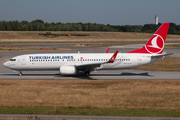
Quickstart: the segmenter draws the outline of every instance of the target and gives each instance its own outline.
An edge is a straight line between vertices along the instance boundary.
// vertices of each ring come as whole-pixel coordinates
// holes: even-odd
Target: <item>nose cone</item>
[[[8,67],[8,62],[6,62],[4,63],[3,64],[4,67]]]

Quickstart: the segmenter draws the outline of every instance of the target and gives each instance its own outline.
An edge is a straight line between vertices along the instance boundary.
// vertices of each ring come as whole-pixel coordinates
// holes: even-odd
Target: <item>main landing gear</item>
[[[88,77],[90,76],[90,71],[85,71],[85,76]]]
[[[19,72],[19,76],[22,76],[22,72],[20,70]]]

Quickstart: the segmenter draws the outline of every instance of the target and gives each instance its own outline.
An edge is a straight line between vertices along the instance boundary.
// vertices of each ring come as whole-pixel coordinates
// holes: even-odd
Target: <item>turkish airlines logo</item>
[[[150,53],[159,53],[163,50],[164,46],[164,40],[160,35],[156,34],[154,34],[151,39],[152,40],[149,40],[145,46],[145,49]]]

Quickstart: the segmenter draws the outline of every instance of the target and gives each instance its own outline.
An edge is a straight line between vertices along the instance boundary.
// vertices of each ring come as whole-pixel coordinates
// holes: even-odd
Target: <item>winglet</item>
[[[117,50],[113,55],[109,61],[106,63],[113,63],[114,62],[119,51]]]
[[[105,53],[108,53],[110,48],[108,48]]]

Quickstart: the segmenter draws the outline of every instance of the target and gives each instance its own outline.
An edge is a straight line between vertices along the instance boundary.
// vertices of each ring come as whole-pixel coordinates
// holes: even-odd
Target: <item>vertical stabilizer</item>
[[[153,35],[147,43],[141,48],[133,51],[127,52],[130,53],[137,53],[152,54],[162,54],[164,47],[165,42],[169,27],[170,23],[163,23],[159,28]]]

